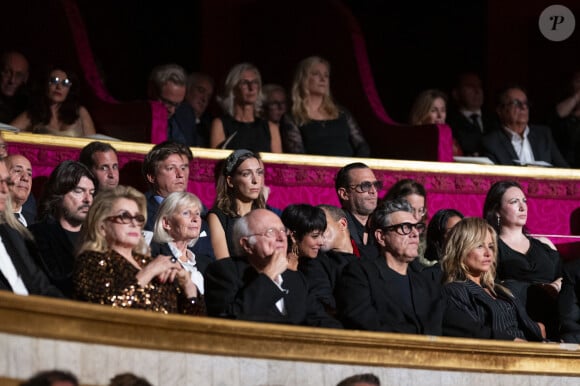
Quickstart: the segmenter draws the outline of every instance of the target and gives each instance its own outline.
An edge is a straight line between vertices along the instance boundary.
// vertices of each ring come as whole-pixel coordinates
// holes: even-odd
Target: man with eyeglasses
[[[509,86],[499,94],[499,103],[496,109],[502,129],[494,131],[484,136],[483,141],[484,154],[496,164],[507,165],[527,165],[550,166],[568,168],[568,164],[562,156],[553,138],[549,127],[538,125],[528,125],[529,119],[530,105],[525,91],[520,86]]]
[[[377,256],[378,250],[373,238],[369,236],[366,227],[369,216],[374,211],[377,206],[379,192],[382,191],[383,186],[382,182],[377,180],[372,170],[365,163],[357,162],[346,165],[338,171],[335,181],[335,188],[342,208],[346,213],[350,235],[356,244],[360,252],[361,257],[367,258],[373,258]]]
[[[44,270],[53,284],[59,288],[66,297],[71,298],[73,292],[72,277],[74,258],[82,226],[92,204],[98,182],[90,170],[84,165],[76,161],[64,161],[55,168],[50,175],[45,185],[39,208],[39,221],[29,227],[35,239],[40,255],[39,264]]]
[[[346,328],[380,331],[434,335],[441,335],[442,331],[443,306],[440,284],[421,273],[422,267],[416,258],[418,253],[419,236],[425,229],[425,224],[414,219],[412,208],[408,202],[400,199],[385,202],[374,211],[370,219],[370,225],[379,246],[380,253],[375,259],[351,263],[345,267],[336,287],[336,295],[339,318]]]
[[[308,294],[308,285],[302,273],[288,269],[287,244],[287,231],[278,215],[266,209],[255,209],[236,221],[233,231],[233,237],[236,242],[235,256],[215,261],[208,266],[205,275],[207,314],[212,316],[235,319],[288,324],[340,328],[340,324],[325,313],[321,305]]]
[[[10,122],[26,109],[28,98],[25,92],[25,87],[27,83],[29,75],[29,63],[25,56],[18,52],[14,51],[3,53],[0,62],[0,122],[6,123]]]

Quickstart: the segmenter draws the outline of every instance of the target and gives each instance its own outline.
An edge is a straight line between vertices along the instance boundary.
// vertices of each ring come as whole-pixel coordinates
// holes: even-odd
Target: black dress
[[[231,115],[225,115],[220,118],[223,126],[226,139],[223,143],[219,144],[218,148],[237,150],[238,149],[247,149],[256,152],[271,152],[271,136],[269,126],[267,121],[257,118],[252,122],[242,122],[235,120]]]

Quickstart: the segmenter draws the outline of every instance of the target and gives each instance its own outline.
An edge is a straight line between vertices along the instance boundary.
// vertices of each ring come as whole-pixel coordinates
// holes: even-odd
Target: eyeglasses
[[[278,109],[282,109],[286,107],[286,102],[284,101],[272,101],[267,103],[267,107],[270,108],[277,107]]]
[[[265,232],[253,234],[248,235],[248,237],[253,236],[262,236],[271,239],[275,238],[279,235],[283,235],[286,236],[287,234],[287,230],[284,226],[283,228],[269,228],[264,231]]]
[[[141,225],[145,223],[145,217],[141,214],[132,215],[128,212],[125,211],[118,215],[106,217],[105,220],[113,222],[119,224],[128,224],[135,220],[135,222],[139,225]]]
[[[530,105],[529,101],[523,101],[516,99],[514,99],[505,103],[504,102],[504,106],[514,106],[519,109],[521,110],[525,109],[529,109]]]
[[[244,80],[240,80],[238,84],[239,84],[240,87],[247,88],[259,87],[260,83],[261,82],[257,79],[250,80],[242,79]]]
[[[359,193],[362,193],[369,192],[373,186],[376,191],[379,191],[383,189],[383,182],[379,181],[373,181],[375,182],[368,181],[364,181],[356,185],[349,185],[350,188],[353,189]]]
[[[382,228],[383,232],[391,231],[395,231],[398,235],[407,235],[411,233],[415,228],[418,233],[423,233],[426,228],[426,224],[421,222],[413,224],[414,223],[405,222],[403,223],[397,224]]]
[[[159,100],[167,107],[171,107],[176,108],[180,106],[182,102],[175,102],[167,99],[161,96],[160,95]]]
[[[49,85],[53,85],[55,86],[60,84],[62,86],[67,88],[72,86],[72,80],[71,82],[68,78],[62,79],[58,77],[51,77],[49,80]]]

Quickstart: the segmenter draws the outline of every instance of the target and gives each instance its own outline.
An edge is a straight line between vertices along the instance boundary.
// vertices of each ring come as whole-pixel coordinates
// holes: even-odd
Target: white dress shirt
[[[20,275],[17,271],[2,241],[0,236],[0,270],[7,280],[11,286],[12,290],[15,294],[24,295],[28,295],[29,293]]]
[[[200,294],[204,295],[204,279],[202,274],[197,268],[195,254],[190,250],[186,248],[186,255],[187,261],[182,261],[181,259],[182,255],[181,251],[177,248],[173,242],[168,243],[170,249],[172,253],[178,260],[182,267],[186,270],[190,272],[192,281],[196,286]]]
[[[524,165],[532,163],[535,161],[534,155],[528,137],[530,130],[527,125],[522,135],[521,135],[505,127],[504,128],[509,135],[511,139],[511,143],[518,157],[515,161],[520,164]]]

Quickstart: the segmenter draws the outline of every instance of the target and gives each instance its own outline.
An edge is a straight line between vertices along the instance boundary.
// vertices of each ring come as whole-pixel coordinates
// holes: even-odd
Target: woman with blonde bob
[[[196,195],[188,192],[174,192],[165,198],[158,211],[154,227],[153,241],[151,245],[151,256],[166,255],[174,257],[184,269],[190,272],[192,280],[200,293],[204,294],[204,286],[203,273],[208,264],[212,261],[212,257],[195,255],[189,248],[193,246],[199,237],[202,223],[201,216],[202,203]]]
[[[222,116],[213,120],[210,131],[210,148],[232,149],[246,148],[254,151],[280,153],[282,149],[279,126],[259,117],[263,101],[261,77],[257,67],[249,63],[240,63],[233,67],[227,75],[224,92],[218,99],[224,113]]]
[[[292,88],[292,107],[290,115],[285,115],[281,124],[282,141],[285,152],[313,154],[335,156],[354,156],[369,157],[370,149],[357,123],[349,112],[335,104],[330,91],[330,65],[328,61],[317,56],[312,56],[301,61],[298,66],[295,75]]]
[[[443,334],[451,336],[523,341],[542,341],[545,337],[545,331],[542,324],[531,320],[522,304],[507,288],[495,283],[496,255],[496,232],[483,218],[465,218],[453,227],[445,244],[443,260],[443,293],[446,300],[446,309],[443,322]]]
[[[80,246],[74,269],[74,295],[78,300],[109,305],[115,307],[144,309],[164,313],[204,314],[205,307],[189,274],[172,256],[159,256],[154,259],[146,253],[147,249],[142,233],[146,218],[146,201],[144,195],[132,187],[119,186],[112,190],[102,192],[97,195],[88,213],[83,229]]]

